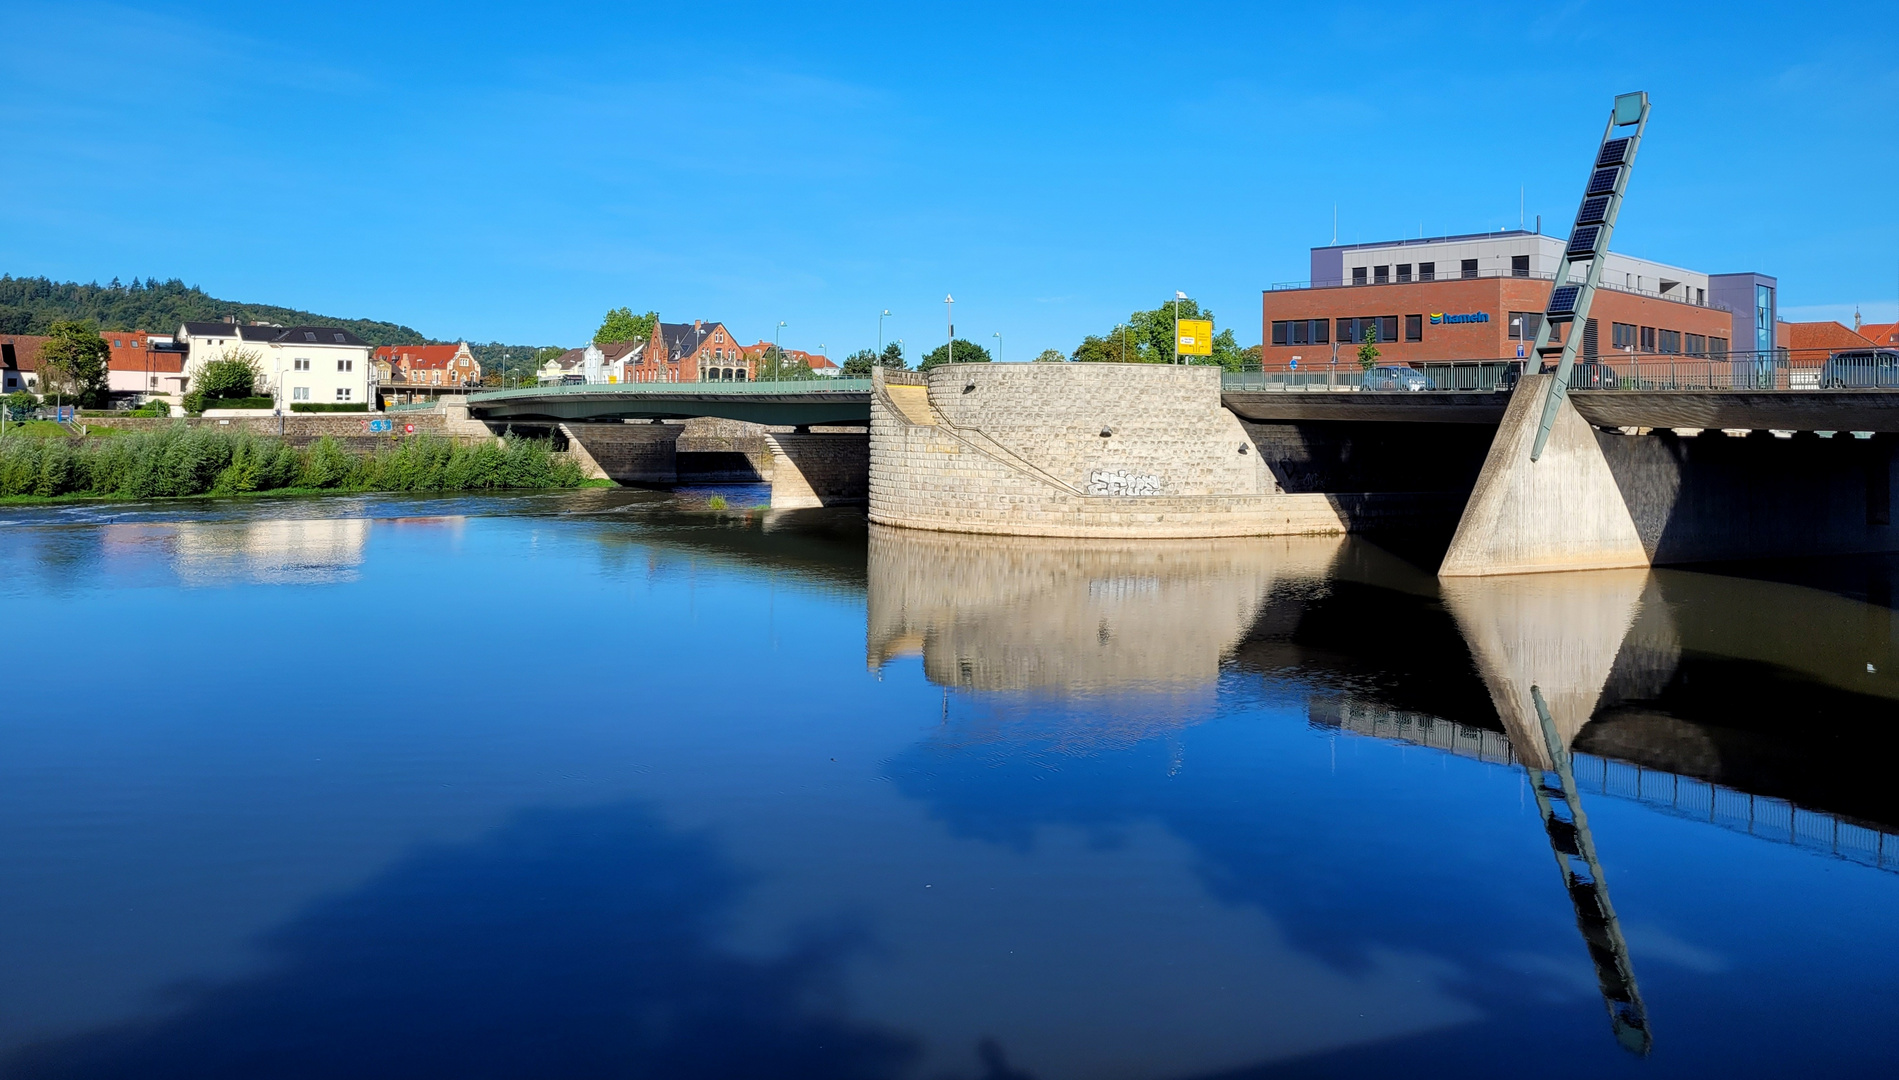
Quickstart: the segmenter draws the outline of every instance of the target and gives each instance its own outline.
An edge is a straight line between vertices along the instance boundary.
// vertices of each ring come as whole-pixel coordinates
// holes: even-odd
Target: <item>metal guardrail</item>
[[[1899,872],[1899,834],[1879,826],[1857,822],[1829,812],[1810,809],[1776,797],[1757,795],[1715,783],[1593,754],[1572,752],[1570,758],[1580,791],[1640,802],[1665,813],[1891,872]],[[1507,767],[1521,763],[1506,735],[1436,717],[1345,699],[1334,699],[1315,709],[1309,706],[1308,724],[1320,730],[1341,729],[1360,735],[1426,747],[1457,756]]]
[[[1687,391],[1804,391],[1838,389],[1899,389],[1899,351],[1883,350],[1873,355],[1794,359],[1784,353],[1733,353],[1704,357],[1614,354],[1581,357],[1572,370],[1569,388],[1578,390]],[[1511,389],[1523,372],[1537,368],[1537,361],[1520,359],[1472,359],[1379,364],[1379,368],[1408,368],[1421,372],[1428,382],[1414,390],[1381,392],[1478,392]],[[1310,369],[1250,370],[1222,375],[1222,389],[1228,391],[1368,391],[1366,371],[1355,364]]]

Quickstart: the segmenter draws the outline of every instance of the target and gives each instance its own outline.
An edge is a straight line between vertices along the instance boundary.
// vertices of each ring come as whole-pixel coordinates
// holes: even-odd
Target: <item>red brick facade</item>
[[[1507,276],[1354,286],[1265,291],[1262,303],[1262,362],[1266,370],[1284,370],[1295,356],[1303,369],[1312,370],[1330,364],[1336,342],[1339,363],[1356,365],[1359,340],[1339,341],[1339,320],[1382,319],[1377,345],[1381,363],[1420,363],[1452,360],[1509,359],[1532,347],[1537,320],[1528,321],[1528,341],[1513,337],[1512,312],[1539,315],[1547,305],[1551,282]],[[1704,351],[1722,345],[1731,349],[1731,314],[1720,309],[1604,289],[1597,291],[1590,317],[1597,323],[1598,354],[1617,352],[1615,325],[1625,325],[1637,357],[1670,349],[1686,354],[1698,343]],[[1432,323],[1432,316],[1482,315],[1483,320]],[[1325,321],[1324,343],[1316,343],[1315,319]],[[1305,322],[1305,341],[1295,343],[1294,323]],[[1290,324],[1276,337],[1274,323]]]

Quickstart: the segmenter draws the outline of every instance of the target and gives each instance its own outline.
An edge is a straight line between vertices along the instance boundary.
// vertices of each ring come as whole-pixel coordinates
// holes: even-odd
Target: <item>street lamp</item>
[[[1003,362],[1002,339],[1003,335],[999,331],[992,334],[997,341],[996,362]]]
[[[954,363],[953,344],[954,340],[953,319],[953,295],[946,294],[946,325],[947,329],[946,348],[946,363]]]
[[[774,345],[772,359],[773,369],[772,373],[774,380],[782,376],[783,368],[783,355],[780,343],[780,331],[787,325],[786,321],[780,320],[774,329]]]
[[[888,309],[884,309],[879,316],[878,329],[878,353],[880,358],[883,350],[883,320],[892,314]]]

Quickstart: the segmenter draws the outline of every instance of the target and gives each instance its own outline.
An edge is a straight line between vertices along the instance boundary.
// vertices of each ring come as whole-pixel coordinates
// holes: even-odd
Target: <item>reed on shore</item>
[[[138,498],[229,495],[285,489],[406,492],[579,487],[584,479],[576,463],[553,452],[547,441],[516,438],[470,444],[435,436],[409,436],[370,451],[353,451],[328,436],[306,447],[294,447],[277,438],[179,425],[159,431],[102,439],[7,437],[0,440],[0,496]]]

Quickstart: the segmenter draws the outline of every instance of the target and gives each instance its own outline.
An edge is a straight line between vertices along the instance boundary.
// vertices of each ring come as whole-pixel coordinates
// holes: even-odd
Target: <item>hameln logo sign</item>
[[[1430,315],[1430,321],[1432,325],[1486,323],[1490,321],[1489,316],[1486,312],[1475,312],[1477,313],[1456,314],[1434,313]]]

